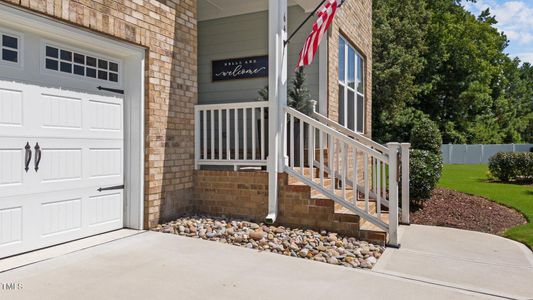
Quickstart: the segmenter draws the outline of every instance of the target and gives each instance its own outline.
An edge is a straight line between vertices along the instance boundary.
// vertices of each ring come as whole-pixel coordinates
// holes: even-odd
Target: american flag
[[[297,69],[303,66],[311,64],[320,44],[322,37],[329,27],[335,15],[337,9],[345,0],[327,0],[326,4],[316,13],[318,18],[313,25],[312,31],[306,40],[303,48],[300,53],[298,63],[295,69]]]

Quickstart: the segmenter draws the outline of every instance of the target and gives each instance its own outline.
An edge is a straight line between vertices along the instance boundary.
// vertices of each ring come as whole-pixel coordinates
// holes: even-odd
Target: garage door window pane
[[[2,52],[2,60],[10,62],[18,63],[18,55],[16,51],[5,49],[3,49]]]
[[[105,80],[107,80],[107,72],[99,70],[98,73],[98,79]]]
[[[60,71],[63,72],[68,73],[72,73],[72,65],[70,63],[62,62],[60,64]]]
[[[98,67],[101,69],[107,69],[108,62],[104,60],[99,59],[98,62]]]
[[[15,37],[9,36],[7,35],[3,35],[2,38],[2,46],[11,48],[16,49],[18,49],[18,39]]]
[[[116,63],[110,62],[109,65],[109,70],[116,72],[118,72],[118,64]]]
[[[46,69],[55,70],[57,71],[58,69],[58,62],[57,60],[47,59],[46,60]]]
[[[74,65],[74,74],[78,75],[82,75],[83,77],[84,73],[85,68],[82,66],[78,65]]]
[[[59,53],[58,49],[53,47],[47,46],[46,49],[46,56],[49,57],[54,58],[58,58],[58,53]]]
[[[109,80],[113,82],[118,82],[118,74],[113,73],[109,73]]]
[[[87,56],[86,59],[86,64],[89,66],[96,67],[96,58]]]
[[[77,53],[75,53],[74,56],[74,62],[80,64],[84,64],[85,58],[85,56]]]
[[[90,68],[86,68],[86,74],[87,76],[92,78],[96,78],[96,69]]]
[[[72,52],[63,50],[61,50],[61,59],[64,60],[68,61],[72,61]]]

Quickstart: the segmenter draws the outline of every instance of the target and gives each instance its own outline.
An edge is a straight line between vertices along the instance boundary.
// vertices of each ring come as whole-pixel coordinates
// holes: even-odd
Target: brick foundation
[[[259,222],[264,222],[268,209],[268,172],[201,171],[195,171],[194,178],[195,182],[194,189],[194,213],[235,218]],[[323,229],[383,244],[385,240],[385,233],[359,231],[359,217],[355,215],[340,214],[334,212],[334,201],[325,199],[312,199],[310,187],[302,185],[288,185],[288,174],[280,174],[278,178],[279,182],[279,210],[277,223],[286,226],[319,230]]]

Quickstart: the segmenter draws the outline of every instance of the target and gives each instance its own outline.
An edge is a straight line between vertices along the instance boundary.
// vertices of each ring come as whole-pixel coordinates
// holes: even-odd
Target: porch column
[[[268,161],[269,183],[269,200],[267,222],[275,222],[277,216],[278,206],[278,173],[283,173],[286,162],[285,150],[286,146],[286,141],[284,133],[286,124],[284,108],[287,104],[287,54],[284,42],[287,38],[287,0],[269,0],[269,154]]]

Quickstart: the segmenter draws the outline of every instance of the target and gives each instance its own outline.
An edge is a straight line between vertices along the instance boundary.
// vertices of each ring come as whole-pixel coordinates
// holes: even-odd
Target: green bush
[[[514,153],[510,152],[499,152],[489,159],[489,171],[491,176],[505,182],[516,180],[533,180],[533,153],[529,152],[518,152]]]
[[[432,192],[436,187],[441,175],[443,164],[442,159],[440,154],[436,154],[427,150],[412,149],[410,153],[410,195],[412,200],[426,200],[430,198]]]
[[[436,154],[440,155],[441,151],[442,137],[438,127],[436,123],[427,118],[423,118],[416,122],[411,130],[410,139],[411,146],[413,149],[426,150]]]

